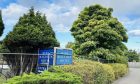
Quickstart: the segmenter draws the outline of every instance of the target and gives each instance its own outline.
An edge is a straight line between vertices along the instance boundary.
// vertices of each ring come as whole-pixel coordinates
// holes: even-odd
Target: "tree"
[[[2,13],[0,9],[0,36],[2,36],[4,28],[4,26],[2,18]],[[0,56],[0,60],[2,58],[1,54]],[[0,43],[1,44],[1,40]],[[0,46],[1,48],[1,45]]]
[[[122,56],[124,57],[125,60],[124,53],[125,50],[126,52],[127,48],[122,42],[127,42],[128,38],[127,33],[126,35],[126,30],[122,24],[115,18],[112,15],[113,9],[111,8],[105,8],[99,5],[93,5],[88,7],[87,7],[80,13],[78,18],[73,24],[71,29],[72,35],[73,35],[75,39],[75,43],[77,51],[79,51],[77,54],[85,55],[86,57],[94,60],[95,58],[99,58],[107,60],[111,60],[116,61],[118,57],[119,59],[121,55]]]
[[[68,42],[66,46],[64,47],[68,48],[72,48],[73,50],[74,44],[73,42]]]
[[[34,12],[34,8],[31,8],[27,14],[25,14],[21,17],[20,18],[16,25],[14,27],[13,31],[8,34],[3,41],[3,48],[8,50],[13,53],[32,53],[37,53],[38,48],[39,49],[43,49],[55,47],[59,46],[59,44],[57,40],[56,39],[54,31],[53,31],[51,26],[46,19],[45,15],[43,15],[39,12]],[[7,55],[4,56],[4,57],[11,69],[14,73],[16,75],[22,74],[24,72],[28,73],[32,71],[34,72],[36,70],[37,62],[37,56],[28,56],[24,55],[21,61],[20,56],[16,55],[11,56]],[[22,60],[23,64],[22,68],[18,66],[22,66],[21,65],[20,61],[21,62]]]
[[[139,62],[140,58],[139,60],[140,56],[140,54],[139,54],[134,50],[128,50],[130,51],[126,52],[126,56],[128,57],[128,61],[131,62],[132,62],[134,61]]]
[[[77,59],[78,55],[77,57],[76,51],[77,52],[75,48],[75,43],[73,42],[68,42],[65,47],[66,48],[71,48],[73,51],[73,59]]]
[[[4,24],[3,23],[1,9],[0,12],[0,36],[2,36],[4,28]]]

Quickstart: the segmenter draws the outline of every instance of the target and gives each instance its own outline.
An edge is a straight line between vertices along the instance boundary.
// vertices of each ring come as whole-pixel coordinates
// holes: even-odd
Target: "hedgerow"
[[[23,74],[23,76],[16,76],[8,80],[7,83],[4,84],[82,84],[82,81],[80,77],[71,73],[65,73],[67,72],[63,73],[54,73],[46,71],[42,73],[37,75],[38,74],[32,74],[34,73],[28,74]]]
[[[114,80],[118,79],[118,78],[123,76],[128,72],[128,68],[127,65],[123,64],[117,64],[119,63],[111,64],[103,64],[101,63],[88,60],[82,60],[78,61],[73,63],[75,64],[69,65],[59,66],[55,66],[50,68],[49,71],[44,71],[43,73],[39,74],[32,74],[34,73],[28,74],[23,74],[23,76],[16,76],[8,80],[6,84],[112,84]]]
[[[128,71],[128,66],[124,64],[114,63],[116,64],[110,64],[112,67],[114,71],[115,77],[117,79],[120,77],[124,76]]]
[[[62,70],[66,72],[70,72],[77,75],[82,77],[83,79],[83,83],[86,84],[111,84],[115,79],[113,68],[111,66],[107,65],[97,62],[95,62],[87,60],[81,60],[83,61],[76,62],[72,65],[67,65],[60,67],[59,66],[50,68],[49,71],[54,72],[58,72]]]
[[[84,84],[112,84],[113,81],[119,77],[121,77],[127,73],[127,72],[125,71],[129,69],[125,66],[128,66],[124,64],[104,64],[97,62],[95,62],[87,60],[82,60],[78,62],[74,62],[74,64],[73,65],[57,66],[53,67],[48,70],[51,72],[69,72],[77,75],[82,77],[83,81]],[[124,71],[122,70],[123,68],[124,70]],[[117,70],[114,69],[116,68]]]

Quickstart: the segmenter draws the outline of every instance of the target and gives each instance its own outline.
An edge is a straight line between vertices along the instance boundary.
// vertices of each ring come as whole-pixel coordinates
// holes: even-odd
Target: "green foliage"
[[[58,66],[50,68],[49,71],[54,72],[60,72],[60,70],[63,70],[65,72],[70,72],[77,75],[81,76],[83,79],[83,83],[86,84],[112,84],[113,80],[115,79],[114,72],[111,66],[97,62],[93,62],[88,60],[82,60],[78,62],[76,62],[72,65],[67,65],[60,67],[62,66]]]
[[[10,52],[8,48],[6,48],[6,46],[2,44],[0,44],[0,53],[6,53],[4,52],[9,53]]]
[[[23,47],[21,48],[26,49],[26,52],[28,52],[32,49],[37,50],[38,48],[42,49],[40,48],[46,48],[50,47],[59,46],[59,44],[56,39],[55,36],[55,35],[54,31],[53,31],[51,26],[46,19],[45,15],[43,15],[39,12],[37,12],[35,13],[33,8],[32,7],[29,11],[29,13],[25,14],[21,17],[20,18],[16,25],[14,27],[13,31],[8,34],[4,40],[4,44],[9,48],[14,51],[19,49],[19,47]]]
[[[128,72],[128,68],[127,65],[123,64],[119,64],[115,63],[117,64],[110,64],[113,68],[115,74],[115,78],[118,79],[118,78],[123,76]]]
[[[34,73],[28,74],[24,74],[21,76],[16,76],[8,80],[5,84],[112,84],[113,81],[118,78],[123,76],[128,72],[128,68],[127,65],[123,64],[104,64],[97,62],[95,62],[87,60],[76,61],[73,65],[57,66],[53,67],[49,69],[49,73],[48,71],[44,71],[43,73],[39,74],[32,74]]]
[[[128,65],[128,58],[126,56],[122,56],[118,55],[117,54],[116,61],[115,63],[119,63],[123,64]]]
[[[72,27],[71,30],[73,37],[74,35],[75,40],[75,44],[74,49],[75,47],[75,53],[79,55],[83,55],[88,56],[85,58],[89,58],[95,60],[95,58],[99,58],[107,60],[110,60],[114,62],[117,62],[116,58],[118,54],[118,57],[123,57],[125,56],[124,53],[127,49],[125,45],[121,42],[127,42],[128,38],[127,33],[126,35],[126,30],[122,24],[115,18],[112,15],[112,13],[113,9],[109,8],[108,9],[103,7],[99,5],[91,5],[93,6],[86,7],[79,15],[78,19],[74,22]],[[123,60],[122,58],[121,60]]]
[[[2,36],[4,28],[4,24],[2,18],[1,9],[0,12],[0,36]]]
[[[11,32],[5,37],[3,41],[2,46],[0,46],[0,52],[4,52],[19,53],[37,53],[38,48],[39,49],[43,49],[55,47],[59,46],[59,44],[55,36],[55,34],[50,24],[46,19],[46,16],[41,14],[40,12],[34,12],[34,8],[31,8],[28,13],[25,14],[19,18],[19,20],[16,24]],[[22,71],[21,68],[20,66],[19,68],[21,62],[20,57],[19,55],[4,55],[4,57],[5,61],[12,67],[10,67],[15,76],[23,73],[24,72],[28,72],[26,73],[35,72],[37,63],[37,56],[23,56],[23,69]]]
[[[72,48],[73,50],[74,46],[74,43],[72,42],[68,42],[66,46],[64,47],[68,48]]]
[[[129,62],[133,62],[134,61],[139,62],[140,58],[139,60],[140,56],[140,54],[138,53],[134,50],[129,50],[128,53],[127,51],[125,55],[128,57]]]
[[[86,60],[82,60],[74,62],[74,64],[73,65],[57,66],[50,68],[49,71],[52,72],[56,73],[57,72],[70,72],[74,74],[78,75],[82,77],[83,81],[84,84],[112,84],[112,83],[114,80],[119,78],[120,77],[124,76],[126,73],[127,75],[128,69],[127,65],[123,64],[116,63],[112,64],[104,64],[97,62]]]
[[[23,76],[16,76],[8,80],[7,83],[4,84],[82,84],[81,79],[81,78],[76,75],[69,73],[54,73],[46,71],[45,71],[42,73],[37,75],[35,74],[23,74]]]
[[[89,53],[89,57],[87,58],[94,60],[98,60],[102,62],[109,63],[118,63],[127,64],[128,60],[127,56],[123,56],[124,54],[125,53],[121,51],[116,49],[112,50],[101,48],[97,48],[99,49],[96,49]]]
[[[71,42],[68,42],[66,46],[64,47],[73,49],[73,58],[74,60],[78,59],[78,57],[76,53],[77,52],[75,47],[75,43]]]

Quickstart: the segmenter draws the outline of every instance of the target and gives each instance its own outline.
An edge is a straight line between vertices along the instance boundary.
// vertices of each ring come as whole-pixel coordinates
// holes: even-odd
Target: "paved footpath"
[[[112,84],[140,84],[140,68],[129,68],[129,73],[124,77],[119,79]]]

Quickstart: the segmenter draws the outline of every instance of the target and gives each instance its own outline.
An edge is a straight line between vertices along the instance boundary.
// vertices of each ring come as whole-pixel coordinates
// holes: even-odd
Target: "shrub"
[[[120,77],[124,76],[126,73],[127,75],[128,69],[127,65],[123,64],[116,63],[114,64],[110,64],[113,68],[116,80],[117,79]]]
[[[7,81],[7,83],[5,84],[112,84],[113,81],[118,78],[123,76],[128,72],[128,68],[127,65],[123,64],[117,64],[119,63],[111,64],[104,64],[97,62],[95,62],[87,60],[82,60],[80,61],[74,62],[74,64],[73,65],[55,66],[49,69],[49,73],[48,71],[44,71],[43,73],[37,75],[32,73],[28,75],[26,74],[25,74],[22,76],[16,76]]]
[[[112,84],[113,80],[114,82],[115,77],[114,72],[111,66],[106,64],[101,64],[103,65],[97,65],[98,68],[96,68],[96,73],[94,73],[98,76],[95,76],[95,84]]]
[[[98,62],[95,62],[87,60],[81,60],[83,61],[76,62],[72,65],[66,65],[62,67],[58,67],[60,66],[50,68],[49,71],[54,72],[59,72],[60,70],[61,69],[66,72],[70,72],[77,75],[81,76],[83,79],[83,83],[86,84],[111,84],[115,78],[113,69],[112,68],[110,65],[103,64]]]
[[[54,73],[46,71],[42,73],[37,75],[35,74],[28,74],[30,75],[25,74],[22,76],[16,76],[8,80],[6,84],[82,84],[81,79],[79,76],[69,73]]]
[[[129,63],[130,62],[134,62],[133,61],[139,62],[140,58],[139,60],[140,54],[138,53],[134,50],[130,50],[125,53],[125,54],[128,58]]]
[[[129,57],[123,56],[116,55],[116,63],[125,64],[127,65],[128,63],[128,58]]]

